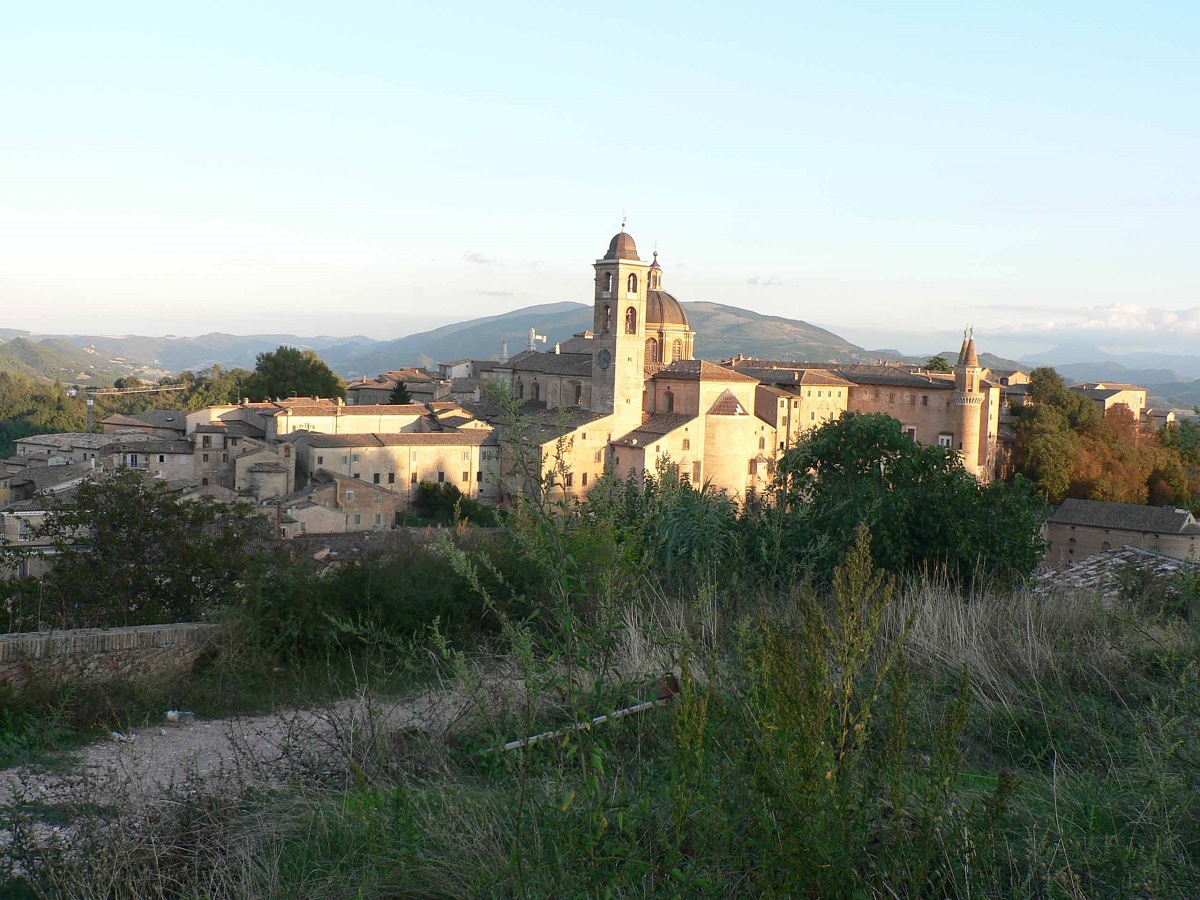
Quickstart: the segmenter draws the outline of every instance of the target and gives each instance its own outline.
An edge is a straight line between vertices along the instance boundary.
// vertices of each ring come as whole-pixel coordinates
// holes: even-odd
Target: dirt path
[[[66,755],[50,770],[12,768],[0,771],[0,807],[18,801],[57,802],[69,795],[77,800],[82,786],[92,795],[92,802],[101,803],[114,799],[151,801],[194,779],[235,779],[239,786],[278,781],[291,777],[310,777],[335,768],[345,769],[348,760],[364,759],[371,748],[399,733],[418,731],[442,735],[464,717],[468,705],[462,697],[435,691],[393,703],[364,697],[349,698],[321,708],[287,710],[264,716],[230,718],[157,725],[103,739]]]

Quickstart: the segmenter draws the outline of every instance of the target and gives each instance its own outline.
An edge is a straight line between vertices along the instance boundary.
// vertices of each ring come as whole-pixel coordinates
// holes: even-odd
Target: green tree
[[[883,414],[850,414],[826,424],[783,456],[777,481],[780,514],[784,516],[784,544],[817,578],[827,578],[863,523],[870,529],[872,554],[880,566],[892,572],[942,568],[961,582],[978,575],[1006,580],[1027,578],[1043,555],[1040,528],[1046,509],[1033,486],[1023,479],[984,485],[964,470],[957,455],[947,448],[916,444],[902,429],[900,422]]]
[[[398,380],[390,395],[388,400],[389,404],[411,404],[413,401],[405,383]]]
[[[940,356],[932,356],[925,362],[924,367],[927,371],[947,373],[954,371],[952,367],[945,357]]]
[[[330,369],[314,350],[300,350],[294,347],[280,346],[276,351],[262,353],[257,356],[255,372],[244,382],[246,394],[253,400],[299,396],[345,397],[345,381]]]
[[[81,484],[72,498],[53,509],[42,526],[41,535],[53,539],[58,554],[53,568],[43,579],[37,613],[28,613],[21,627],[106,627],[194,620],[204,617],[212,608],[237,599],[237,592],[255,566],[257,541],[269,533],[269,523],[246,505],[227,507],[207,497],[185,501],[171,494],[161,482],[147,481],[138,473],[122,469],[113,475]]]

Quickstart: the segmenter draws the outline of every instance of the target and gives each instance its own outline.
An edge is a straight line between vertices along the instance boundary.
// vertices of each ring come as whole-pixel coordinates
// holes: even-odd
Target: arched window
[[[606,304],[604,307],[604,315],[603,330],[606,334],[611,330],[612,310],[611,306]]]
[[[672,391],[668,390],[664,394],[664,398],[665,412],[670,413],[674,411],[674,395]],[[686,440],[684,441],[685,445],[690,443]],[[689,446],[684,446],[684,449],[689,449]]]
[[[627,289],[629,293],[636,293],[638,289],[638,278],[636,273],[630,273],[627,280]]]
[[[582,403],[582,385],[576,383],[574,390],[574,404],[579,407]]]
[[[524,399],[524,385],[522,381],[518,379],[516,386],[516,395],[518,399]]]
[[[613,274],[610,272],[606,272],[602,277],[602,289],[605,295],[611,294],[613,286]]]
[[[672,342],[672,361],[675,361],[683,359],[683,349],[682,340],[677,339]]]
[[[645,348],[645,361],[647,365],[654,364],[660,362],[659,342],[655,338],[651,338],[646,341]]]
[[[535,380],[532,384],[531,389],[531,399],[534,401],[538,401],[540,398],[540,387],[539,383]]]
[[[625,318],[625,330],[627,334],[636,334],[637,330],[637,310],[633,307],[628,307]]]

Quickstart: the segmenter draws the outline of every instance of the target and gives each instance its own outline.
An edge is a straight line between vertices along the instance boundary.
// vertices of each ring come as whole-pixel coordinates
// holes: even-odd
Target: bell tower
[[[606,254],[595,262],[594,342],[592,377],[592,407],[594,411],[615,415],[614,432],[629,430],[641,424],[645,384],[644,363],[646,332],[646,303],[650,265],[639,258],[633,238],[623,229],[612,238]]]

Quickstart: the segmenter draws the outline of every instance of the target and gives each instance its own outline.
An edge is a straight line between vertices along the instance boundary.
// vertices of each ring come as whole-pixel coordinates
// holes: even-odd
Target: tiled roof
[[[848,386],[852,384],[849,380],[827,369],[807,368],[767,368],[739,367],[738,371],[748,375],[765,384],[778,385]]]
[[[670,413],[651,416],[639,427],[613,442],[615,444],[626,446],[635,446],[644,445],[692,422],[697,421],[697,417]]]
[[[1196,564],[1191,561],[1178,559],[1132,546],[1124,546],[1095,554],[1061,569],[1050,569],[1035,576],[1035,592],[1040,594],[1057,591],[1083,591],[1096,595],[1103,601],[1111,602],[1119,599],[1128,580],[1124,575],[1129,570],[1152,574],[1167,581],[1166,590],[1178,589],[1172,584],[1178,575],[1188,571],[1194,572]]]
[[[310,433],[306,439],[307,446],[315,448],[365,448],[393,446],[479,446],[490,443],[492,431],[483,427],[461,431],[427,432],[407,432],[380,434],[363,434],[329,435]]]
[[[1188,511],[1180,509],[1077,499],[1066,499],[1050,517],[1049,523],[1106,528],[1146,533],[1177,534],[1200,532],[1200,527]]]
[[[186,454],[190,455],[194,453],[194,447],[191,441],[185,440],[152,439],[148,441],[135,442],[127,443],[123,441],[110,446],[106,451],[112,453],[133,452],[147,454]]]
[[[710,381],[732,383],[757,382],[757,379],[732,369],[705,361],[692,359],[694,360],[677,360],[657,371],[653,377],[657,379]]]
[[[730,390],[726,389],[718,397],[709,409],[707,414],[717,416],[745,416],[750,415],[743,404]]]
[[[876,386],[915,387],[930,390],[954,390],[954,382],[952,377],[936,377],[930,374],[893,366],[863,365],[837,367],[836,372],[854,384],[860,386]]]
[[[505,367],[517,373],[564,375],[582,377],[590,376],[592,372],[592,358],[591,354],[573,353],[554,353],[535,351],[525,351],[512,357]]]

